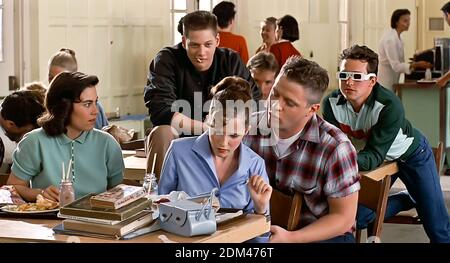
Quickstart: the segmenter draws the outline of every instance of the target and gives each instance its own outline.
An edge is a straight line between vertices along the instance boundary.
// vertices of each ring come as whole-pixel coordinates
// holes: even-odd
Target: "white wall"
[[[47,63],[50,56],[62,47],[67,47],[75,50],[79,66],[79,71],[97,75],[100,80],[97,91],[101,102],[105,107],[107,112],[112,111],[119,106],[122,114],[147,113],[143,100],[143,90],[145,85],[149,62],[160,48],[170,43],[170,1],[126,0],[39,0],[39,76],[40,80],[47,82]]]

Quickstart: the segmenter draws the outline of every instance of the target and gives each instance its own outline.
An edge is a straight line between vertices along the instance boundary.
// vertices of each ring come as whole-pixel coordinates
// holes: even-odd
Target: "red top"
[[[280,68],[283,66],[286,61],[290,56],[297,55],[301,56],[300,52],[293,46],[291,42],[287,41],[283,41],[272,45],[270,48],[270,52],[273,53],[278,63]]]
[[[223,31],[219,32],[220,36],[220,40],[219,47],[222,47],[229,48],[239,53],[240,56],[244,64],[246,64],[249,58],[249,56],[246,42],[245,38],[239,35],[234,34],[230,32],[221,32]]]

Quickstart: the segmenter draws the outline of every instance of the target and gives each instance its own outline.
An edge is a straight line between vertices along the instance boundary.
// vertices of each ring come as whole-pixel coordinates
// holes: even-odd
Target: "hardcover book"
[[[98,224],[94,223],[80,221],[67,219],[63,221],[63,225],[64,229],[71,230],[81,231],[100,234],[115,236],[120,237],[125,235],[139,228],[149,225],[153,220],[151,211],[142,211],[137,214],[117,224],[113,225]]]
[[[90,198],[90,202],[92,207],[105,208],[118,209],[140,198],[145,196],[145,193],[142,187],[122,184],[120,184],[109,190],[102,193],[95,195]]]
[[[90,198],[95,194],[90,194],[78,199],[71,203],[59,209],[62,217],[69,216],[87,217],[101,219],[122,221],[129,218],[143,210],[150,207],[150,201],[146,198],[141,198],[125,206],[118,209],[100,208],[92,207],[90,203]]]

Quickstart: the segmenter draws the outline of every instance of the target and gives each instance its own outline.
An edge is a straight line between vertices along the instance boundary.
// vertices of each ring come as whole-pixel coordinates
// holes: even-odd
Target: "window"
[[[172,6],[171,10],[172,24],[173,25],[172,30],[172,35],[173,45],[177,44],[181,42],[182,38],[181,34],[177,30],[180,19],[186,15],[188,11],[187,7],[188,5],[188,1],[186,0],[172,0]]]
[[[181,18],[185,16],[188,13],[197,10],[211,11],[215,5],[222,0],[171,0],[171,8],[172,26],[173,24],[172,31],[172,36],[173,44],[177,44],[181,42],[182,38],[181,34],[178,31],[178,24]]]
[[[349,5],[348,0],[339,0],[339,7],[338,5],[339,13],[338,17],[339,37],[339,53],[348,47],[350,39],[349,15]]]
[[[3,62],[3,0],[0,0],[0,62]]]

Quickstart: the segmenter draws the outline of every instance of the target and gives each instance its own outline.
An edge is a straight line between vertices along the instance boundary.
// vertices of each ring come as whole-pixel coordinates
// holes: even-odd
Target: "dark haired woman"
[[[211,90],[214,95],[212,100],[207,122],[210,129],[198,137],[193,137],[178,139],[173,141],[168,151],[164,163],[159,188],[159,194],[167,194],[173,191],[185,191],[190,197],[210,192],[214,188],[218,188],[220,192],[219,199],[221,207],[242,209],[247,213],[256,213],[261,214],[268,213],[269,203],[272,189],[269,183],[263,159],[242,143],[243,136],[248,132],[249,126],[250,108],[244,106],[251,98],[250,86],[247,81],[237,77],[226,77]]]
[[[13,154],[13,161],[12,170],[7,183],[15,186],[20,195],[27,201],[34,201],[38,194],[55,201],[59,201],[59,188],[62,172],[62,163],[67,168],[71,162],[70,175],[72,179],[76,199],[90,193],[99,193],[113,187],[122,182],[124,167],[121,148],[113,137],[107,133],[94,128],[96,118],[98,111],[96,104],[98,98],[96,90],[98,80],[97,76],[88,75],[78,72],[62,72],[55,77],[48,90],[45,104],[46,112],[38,121],[42,128],[36,129],[25,135],[18,145],[16,150]]]
[[[405,62],[403,41],[401,37],[402,32],[408,31],[410,24],[410,11],[407,9],[396,9],[391,16],[391,28],[383,36],[379,43],[378,52],[379,57],[378,76],[378,82],[384,87],[393,91],[393,85],[399,82],[400,73],[410,74],[411,71],[420,68],[430,68],[433,66],[429,63],[424,61],[419,61],[411,63]]]
[[[293,17],[289,15],[286,15],[281,18],[277,20],[276,35],[277,43],[272,45],[270,48],[270,52],[273,53],[277,60],[279,67],[281,68],[289,57],[294,56],[301,56],[300,52],[292,45],[292,41],[293,42],[299,39],[299,28],[297,20]]]

